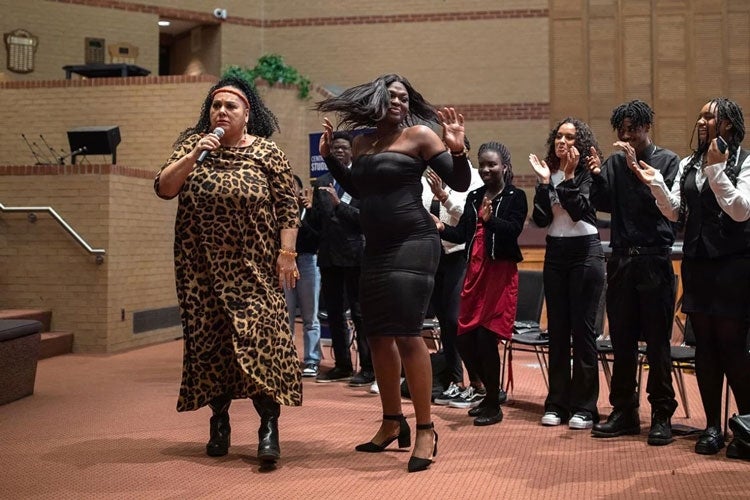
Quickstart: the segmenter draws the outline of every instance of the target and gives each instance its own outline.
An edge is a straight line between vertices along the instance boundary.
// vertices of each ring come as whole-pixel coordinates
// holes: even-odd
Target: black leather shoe
[[[475,418],[473,424],[476,426],[486,426],[496,424],[502,421],[503,417],[502,409],[498,406],[497,408],[485,407],[482,411],[480,415]]]
[[[722,431],[717,427],[707,427],[699,437],[695,445],[695,451],[697,454],[708,455],[713,455],[718,453],[724,446],[724,439]]]
[[[278,428],[278,419],[280,415],[280,405],[268,396],[263,396],[253,400],[254,405],[261,419],[260,426],[258,432],[259,439],[258,450],[258,458],[264,466],[274,465],[280,457],[279,433]]]
[[[750,447],[742,441],[735,438],[727,445],[726,454],[727,458],[735,459],[750,460]]]
[[[359,387],[370,386],[375,380],[375,376],[373,371],[362,370],[351,378],[349,382],[349,386],[354,387]]]
[[[671,429],[671,421],[669,417],[665,417],[655,412],[652,416],[651,427],[648,435],[647,444],[654,446],[660,446],[667,445],[673,442],[674,440]]]
[[[213,457],[218,457],[227,455],[230,444],[231,427],[229,421],[229,414],[225,412],[211,417],[210,422],[210,437],[206,447],[206,455]]]
[[[614,410],[609,416],[605,423],[594,423],[591,433],[593,437],[604,438],[615,437],[625,435],[636,435],[640,433],[640,422],[637,409],[628,411]]]

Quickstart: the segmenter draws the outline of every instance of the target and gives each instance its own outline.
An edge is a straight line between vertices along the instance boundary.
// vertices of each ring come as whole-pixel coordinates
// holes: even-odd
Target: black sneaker
[[[302,371],[302,377],[317,377],[319,373],[319,369],[317,364],[313,363],[307,363]]]
[[[347,370],[337,367],[335,367],[328,372],[319,374],[316,378],[316,383],[344,382],[351,379],[353,374],[352,370]]]
[[[375,377],[374,372],[370,371],[362,370],[352,377],[349,383],[349,386],[356,387],[360,387],[369,386],[375,381]]]

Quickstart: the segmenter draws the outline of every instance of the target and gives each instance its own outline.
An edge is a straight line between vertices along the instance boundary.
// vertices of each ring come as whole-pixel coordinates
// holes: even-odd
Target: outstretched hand
[[[331,153],[331,147],[333,140],[333,125],[327,117],[324,116],[322,126],[323,124],[323,133],[320,138],[319,145],[319,152],[321,156],[325,158],[327,156]]]
[[[591,173],[597,175],[601,174],[601,159],[598,154],[595,147],[591,146],[590,149],[590,154],[587,160],[587,165]]]
[[[464,137],[465,133],[464,122],[464,116],[456,112],[454,108],[450,107],[446,107],[441,111],[437,111],[443,130],[443,140],[447,147],[453,152],[461,152],[464,148]]]

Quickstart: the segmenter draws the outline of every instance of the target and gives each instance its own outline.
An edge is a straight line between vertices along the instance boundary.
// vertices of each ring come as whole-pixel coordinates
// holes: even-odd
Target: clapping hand
[[[479,215],[484,222],[486,222],[490,219],[492,212],[492,200],[485,196],[482,201],[482,203],[479,211]]]
[[[601,159],[598,154],[595,147],[591,146],[590,149],[590,154],[587,160],[587,165],[591,173],[597,175],[601,174]]]
[[[580,159],[580,152],[575,146],[571,146],[565,155],[561,160],[561,169],[564,173],[566,180],[573,178]]]
[[[464,116],[456,112],[454,108],[450,107],[446,107],[441,111],[437,112],[443,128],[443,140],[447,147],[453,152],[461,152],[464,148]]]
[[[647,185],[652,184],[657,175],[658,171],[643,161],[637,162],[629,163],[628,165],[630,169],[636,176],[640,181]]]
[[[550,170],[548,166],[544,160],[540,161],[536,155],[532,153],[529,156],[529,161],[534,171],[537,176],[539,183],[544,184],[549,184],[551,176]]]
[[[428,168],[425,173],[425,177],[436,199],[440,200],[441,202],[446,199],[447,199],[448,195],[443,186],[443,182],[439,175],[432,170]]]

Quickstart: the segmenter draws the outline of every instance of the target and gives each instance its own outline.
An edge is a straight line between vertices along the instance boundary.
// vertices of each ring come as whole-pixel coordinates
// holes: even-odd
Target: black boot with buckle
[[[229,394],[212,399],[209,405],[212,410],[213,414],[210,420],[210,437],[206,447],[206,455],[214,457],[225,456],[228,452],[230,444],[231,429],[229,421],[229,417],[228,410],[232,400]]]
[[[258,433],[259,438],[258,451],[258,458],[263,466],[273,466],[280,457],[280,449],[279,440],[278,421],[280,414],[280,405],[268,396],[264,395],[253,398],[253,403],[260,417],[260,425]]]

